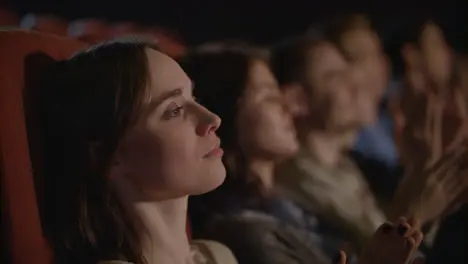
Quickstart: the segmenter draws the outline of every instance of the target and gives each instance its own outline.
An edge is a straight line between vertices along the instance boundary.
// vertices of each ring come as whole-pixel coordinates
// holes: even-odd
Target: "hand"
[[[347,264],[347,257],[346,253],[342,250],[341,249],[336,259],[334,259],[333,264]]]
[[[452,74],[462,66],[453,68],[452,52],[445,40],[442,32],[438,26],[433,23],[427,23],[421,33],[418,43],[407,44],[403,50],[403,56],[405,61],[407,86],[402,95],[401,102],[401,111],[405,121],[400,143],[400,148],[404,164],[408,167],[421,166],[429,167],[442,156],[445,151],[454,147],[462,140],[468,136],[468,125],[466,103],[461,92],[462,88],[458,84],[463,82],[453,82]]]
[[[419,229],[419,225],[413,226],[408,223],[405,218],[400,218],[398,222],[394,225],[387,223],[383,224],[375,233],[373,237],[358,259],[358,264],[408,264],[412,255],[419,246],[422,240],[423,236]]]
[[[427,22],[421,33],[419,40],[420,48],[422,52],[422,57],[425,63],[426,70],[429,78],[427,80],[433,83],[432,88],[435,88],[435,92],[440,94],[446,92],[443,89],[447,88],[452,72],[452,52],[446,41],[443,33],[440,27],[436,24],[432,22]]]
[[[442,129],[443,107],[441,100],[431,94],[404,94],[402,100],[402,112],[404,123],[402,129],[402,133],[400,137],[399,146],[402,160],[406,168],[424,168],[429,166],[442,155]]]
[[[418,218],[423,224],[436,218],[448,212],[461,198],[463,194],[468,188],[468,168],[468,140],[455,150],[447,154],[430,168],[420,171],[415,171],[401,183],[395,195],[392,216],[399,215],[412,216]]]

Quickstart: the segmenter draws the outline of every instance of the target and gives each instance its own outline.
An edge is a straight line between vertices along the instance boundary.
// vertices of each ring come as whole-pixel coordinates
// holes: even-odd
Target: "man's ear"
[[[304,116],[308,114],[309,110],[307,96],[302,85],[298,83],[283,85],[282,88],[283,97],[286,105],[290,113],[295,117]]]

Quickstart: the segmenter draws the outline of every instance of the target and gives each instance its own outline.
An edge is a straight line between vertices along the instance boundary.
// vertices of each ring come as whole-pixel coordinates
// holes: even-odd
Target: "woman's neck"
[[[121,177],[114,182],[117,193],[123,205],[126,209],[134,225],[135,230],[137,231],[141,242],[143,257],[147,260],[148,264],[167,264],[165,263],[183,264],[192,263],[189,243],[186,232],[186,223],[188,196],[173,199],[155,200],[145,199],[137,190],[132,183],[128,181],[125,177]]]
[[[137,202],[133,204],[132,208],[138,218],[140,236],[142,243],[143,254],[149,264],[163,263],[172,263],[183,264],[192,263],[189,244],[186,232],[187,197],[157,202]]]
[[[301,136],[301,140],[308,151],[322,164],[328,167],[336,167],[342,159],[344,152],[350,149],[355,140],[356,132],[352,131],[339,133],[333,133],[314,130],[316,131],[310,131]]]
[[[259,180],[261,186],[261,190],[265,195],[271,192],[274,186],[274,162],[271,160],[262,159],[258,158],[251,158],[247,165],[247,175],[250,179]]]

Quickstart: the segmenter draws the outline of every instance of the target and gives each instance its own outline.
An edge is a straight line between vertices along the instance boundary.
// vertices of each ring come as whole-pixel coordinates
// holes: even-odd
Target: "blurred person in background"
[[[434,242],[431,250],[428,255],[428,259],[426,263],[430,264],[445,263],[453,263],[457,264],[468,263],[468,239],[465,237],[468,232],[468,190],[467,189],[459,201],[460,207],[453,214],[449,215],[440,223],[440,227],[434,239]],[[458,60],[458,66],[456,70],[458,72],[457,85],[461,91],[460,96],[464,98],[465,106],[468,106],[468,55],[464,55],[454,59]],[[462,177],[468,178],[468,170]],[[468,111],[468,107],[464,108]]]
[[[274,48],[272,55],[272,68],[279,82],[289,109],[293,115],[301,147],[299,154],[279,167],[277,179],[283,190],[303,207],[317,212],[322,219],[330,224],[358,247],[362,247],[375,231],[385,220],[384,213],[377,205],[365,179],[356,165],[347,153],[353,146],[358,131],[372,120],[376,113],[375,100],[369,94],[366,87],[357,85],[355,76],[359,71],[351,67],[337,47],[330,42],[320,37],[303,36],[288,41]]]
[[[376,109],[366,87],[361,85],[359,68],[347,63],[337,48],[329,42],[306,36],[289,42],[277,47],[272,56],[272,64],[288,106],[295,117],[299,139],[303,147],[299,154],[279,167],[277,181],[285,193],[304,208],[310,208],[346,235],[358,247],[362,247],[382,222],[387,218],[377,205],[360,171],[349,158],[347,152],[351,146],[358,130],[372,119],[368,112]],[[446,155],[437,157],[436,162],[427,168],[408,172],[407,178],[420,180],[405,181],[399,185],[397,195],[386,210],[388,218],[394,221],[400,215],[408,216],[415,215],[422,223],[426,223],[445,211],[452,202],[460,188],[453,191],[452,187],[459,182],[454,181],[460,174],[459,168],[447,171],[447,164],[459,164],[464,155]],[[418,139],[414,138],[404,142],[406,149],[417,143]],[[420,158],[414,154],[410,162],[415,163]],[[441,190],[434,188],[439,182],[444,184]]]
[[[340,50],[359,75],[359,85],[365,89],[367,94],[374,103],[375,110],[370,110],[363,109],[363,118],[367,119],[364,128],[360,131],[352,152],[353,158],[360,167],[382,206],[386,206],[390,203],[398,183],[402,176],[402,170],[399,164],[398,153],[393,138],[393,122],[389,109],[389,100],[396,96],[401,88],[401,83],[390,81],[390,62],[385,53],[378,35],[373,29],[370,20],[363,14],[351,14],[337,17],[325,25],[324,33]]]
[[[456,54],[448,44],[440,27],[431,21],[415,25],[412,36],[401,51],[405,63],[406,75],[406,85],[401,98],[401,113],[405,122],[401,134],[401,147],[402,157],[406,167],[410,170],[417,170],[421,167],[430,167],[440,158],[467,147],[468,131],[467,104],[468,82],[466,82],[468,74],[468,68],[462,56]],[[400,186],[395,199],[406,200],[406,210],[414,210],[418,200],[430,200],[431,207],[425,210],[421,210],[419,218],[423,219],[426,227],[431,227],[426,244],[431,248],[427,249],[428,263],[466,263],[468,259],[466,251],[468,241],[465,236],[464,230],[468,227],[467,216],[468,154],[462,152],[461,173],[450,181],[444,181],[423,177],[416,177],[414,173],[406,175],[404,181],[408,183]],[[429,196],[419,188],[409,191],[410,185],[429,186],[446,192],[433,193]],[[425,158],[427,161],[414,159],[414,156]],[[460,165],[452,163],[451,168],[455,168]],[[401,207],[397,214],[404,213]]]
[[[274,165],[297,152],[298,147],[292,122],[288,109],[284,102],[275,79],[270,71],[264,56],[259,54],[259,50],[238,44],[225,43],[204,46],[190,53],[181,61],[184,68],[197,84],[195,94],[201,103],[219,115],[224,120],[219,132],[226,153],[224,160],[227,170],[227,178],[224,184],[212,193],[191,197],[189,208],[195,237],[207,238],[217,240],[228,245],[235,254],[240,263],[330,263],[329,259],[323,255],[319,246],[327,238],[315,232],[317,224],[314,216],[307,213],[276,191],[273,175]],[[420,232],[408,224],[404,219],[393,226],[389,225],[383,226],[375,235],[360,257],[359,263],[366,264],[376,263],[383,259],[390,259],[388,263],[397,264],[405,263],[422,239]],[[346,263],[345,255],[342,251],[338,256],[334,254],[334,262],[341,256],[340,263]],[[407,232],[399,232],[403,227]]]
[[[269,68],[266,58],[256,50],[245,45],[228,43],[203,46],[191,52],[183,59],[181,64],[196,85],[195,94],[200,103],[221,117],[224,121],[218,132],[225,152],[224,160],[227,170],[227,178],[224,184],[212,193],[191,198],[189,205],[190,217],[195,237],[217,240],[229,246],[241,264],[250,263],[264,264],[285,263],[330,263],[330,259],[320,250],[320,237],[313,232],[316,221],[313,215],[307,215],[292,202],[279,195],[275,190],[274,168],[277,163],[295,154],[298,148],[294,126],[275,79]]]

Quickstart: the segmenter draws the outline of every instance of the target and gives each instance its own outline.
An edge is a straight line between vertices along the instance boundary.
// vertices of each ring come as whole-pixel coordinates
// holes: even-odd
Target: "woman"
[[[224,159],[228,175],[225,183],[214,192],[198,197],[192,197],[189,208],[195,236],[217,240],[229,246],[240,263],[328,263],[327,258],[320,249],[320,238],[312,231],[315,224],[315,218],[306,214],[292,203],[276,194],[273,176],[274,167],[278,162],[295,154],[298,148],[294,128],[286,106],[283,102],[277,83],[270,70],[265,59],[250,48],[227,45],[213,45],[193,52],[184,59],[182,66],[196,83],[195,94],[201,103],[223,119],[223,126],[218,130],[225,153]]]
[[[220,118],[193,100],[191,81],[177,63],[151,45],[143,42],[118,41],[96,46],[78,53],[68,60],[55,63],[41,88],[42,116],[44,124],[45,204],[45,231],[55,254],[55,263],[96,263],[100,262],[148,264],[163,263],[196,263],[185,232],[188,195],[205,193],[219,186],[224,181],[225,171],[221,158],[223,154],[216,132],[220,124]]]

